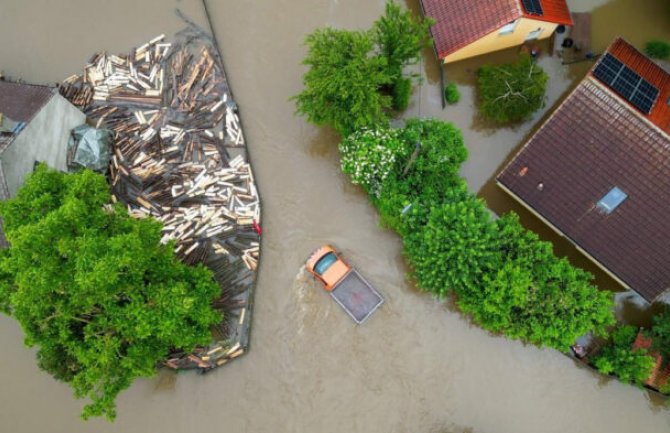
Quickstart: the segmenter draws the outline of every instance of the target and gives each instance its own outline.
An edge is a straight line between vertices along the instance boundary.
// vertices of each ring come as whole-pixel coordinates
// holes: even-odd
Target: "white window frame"
[[[499,30],[498,34],[501,36],[512,34],[513,34],[520,20],[516,20],[509,23],[504,26]]]

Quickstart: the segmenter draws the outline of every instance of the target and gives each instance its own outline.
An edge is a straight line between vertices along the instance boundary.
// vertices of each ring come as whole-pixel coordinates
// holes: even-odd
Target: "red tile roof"
[[[657,100],[651,111],[646,117],[650,120],[657,126],[667,132],[670,132],[670,106],[667,102],[670,97],[670,74],[644,55],[631,45],[621,38],[617,38],[609,48],[608,52],[613,55],[651,84],[658,88],[660,92]]]
[[[633,350],[642,348],[647,349],[650,355],[654,357],[655,361],[654,369],[645,383],[651,387],[658,389],[666,383],[670,377],[670,365],[666,365],[663,369],[663,358],[659,353],[653,350],[650,350],[653,342],[653,340],[644,336],[643,332],[640,330],[633,345]]]
[[[520,0],[421,0],[422,6],[425,16],[433,18],[437,23],[430,28],[438,57],[443,58],[476,41],[486,35],[523,16],[534,19],[568,25],[572,25],[569,11],[565,0],[541,0],[544,14],[540,16],[528,14],[523,10]]]
[[[0,113],[15,121],[28,122],[44,105],[56,92],[55,88],[45,86],[22,84],[0,81]]]
[[[541,0],[541,5],[544,13],[540,16],[534,14],[530,14],[526,12],[523,6],[523,2],[520,2],[523,16],[528,18],[560,24],[572,26],[573,22],[571,16],[566,0]]]
[[[648,301],[653,301],[670,287],[670,223],[670,136],[658,129],[638,111],[593,77],[587,76],[557,109],[498,176],[497,181],[563,233],[567,237]],[[629,196],[611,214],[604,214],[595,206],[615,185]],[[666,87],[661,90],[661,97],[670,90]],[[656,104],[665,104],[665,100],[661,99]],[[657,107],[650,114],[655,117]]]

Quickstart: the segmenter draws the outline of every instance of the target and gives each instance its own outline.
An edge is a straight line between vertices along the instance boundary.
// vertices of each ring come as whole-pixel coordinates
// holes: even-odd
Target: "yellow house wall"
[[[538,39],[544,39],[551,36],[558,25],[557,24],[525,18],[520,18],[514,32],[503,35],[499,35],[499,29],[489,34],[444,58],[444,63],[449,63],[491,52],[520,45],[523,44],[530,32],[542,28],[543,30]]]

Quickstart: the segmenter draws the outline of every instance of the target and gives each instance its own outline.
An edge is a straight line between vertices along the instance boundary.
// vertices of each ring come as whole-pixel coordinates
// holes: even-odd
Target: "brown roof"
[[[565,0],[541,0],[544,12],[543,16],[532,15],[528,14],[523,10],[520,0],[421,0],[422,6],[425,16],[433,18],[436,22],[432,27],[431,31],[438,57],[443,58],[474,42],[482,37],[523,16],[534,19],[569,25],[573,24]]]
[[[498,176],[498,182],[534,210],[611,272],[650,302],[670,288],[670,138],[635,109],[594,78],[588,76],[576,88]],[[615,186],[627,194],[627,198],[610,214],[603,213],[596,205]],[[666,104],[663,99],[656,104]]]
[[[22,84],[0,81],[0,113],[15,121],[28,122],[44,105],[55,93],[55,89],[51,87],[35,85]]]

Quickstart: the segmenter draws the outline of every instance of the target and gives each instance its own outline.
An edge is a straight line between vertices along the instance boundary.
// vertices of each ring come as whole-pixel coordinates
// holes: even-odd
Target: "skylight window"
[[[600,210],[607,214],[611,213],[629,196],[617,187],[613,187],[598,203],[597,206]]]

